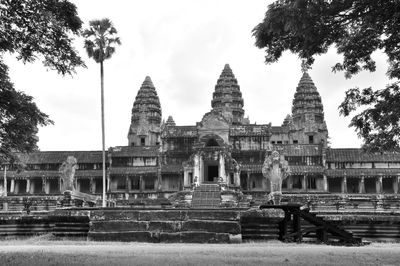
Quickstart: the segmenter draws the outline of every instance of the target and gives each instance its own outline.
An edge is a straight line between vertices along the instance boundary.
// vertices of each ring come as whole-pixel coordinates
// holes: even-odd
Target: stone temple
[[[294,92],[291,114],[287,115],[281,125],[261,124],[253,124],[245,115],[244,102],[238,81],[227,63],[217,80],[211,102],[211,110],[191,126],[181,126],[176,124],[172,116],[163,121],[162,106],[155,87],[150,77],[146,77],[138,92],[133,104],[131,120],[128,130],[127,145],[109,148],[107,152],[107,180],[106,185],[107,199],[120,206],[136,200],[150,204],[161,199],[165,199],[178,192],[192,191],[194,186],[199,187],[208,184],[223,184],[226,188],[240,193],[255,202],[262,201],[265,194],[271,190],[271,185],[262,173],[264,158],[276,150],[289,163],[290,174],[282,183],[283,197],[305,202],[311,196],[322,198],[342,197],[346,195],[366,199],[395,196],[398,192],[400,172],[400,155],[392,153],[388,154],[376,154],[366,153],[359,149],[339,148],[330,148],[327,141],[328,131],[324,116],[323,104],[319,93],[308,73],[304,72]],[[102,151],[42,151],[29,154],[18,154],[25,167],[21,172],[15,165],[8,165],[5,174],[7,181],[7,198],[11,202],[10,206],[20,206],[24,197],[28,196],[40,199],[50,199],[61,195],[61,181],[59,168],[69,155],[76,158],[75,186],[78,191],[100,196],[102,192]],[[0,190],[5,191],[3,178],[0,182]]]

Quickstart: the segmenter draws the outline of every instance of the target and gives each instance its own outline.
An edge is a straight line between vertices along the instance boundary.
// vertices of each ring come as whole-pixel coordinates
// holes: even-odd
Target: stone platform
[[[88,236],[89,240],[102,241],[127,241],[150,242],[182,242],[205,243],[228,243],[235,239],[241,239],[240,215],[240,211],[236,210],[195,209],[163,210],[148,210],[144,209],[140,210],[128,209],[103,209],[90,211],[90,226]]]

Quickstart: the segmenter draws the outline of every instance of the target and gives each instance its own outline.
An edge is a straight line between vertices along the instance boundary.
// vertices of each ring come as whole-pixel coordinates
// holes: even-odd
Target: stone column
[[[251,173],[247,172],[247,176],[246,185],[247,188],[246,188],[249,192],[251,188],[250,181],[250,174]]]
[[[307,176],[305,175],[303,175],[302,182],[302,190],[305,191],[307,190],[307,184],[306,179],[307,181]]]
[[[293,188],[293,180],[292,176],[288,176],[287,181],[288,189],[290,192]]]
[[[158,170],[157,176],[157,180],[155,189],[158,191],[162,191],[162,176],[161,171]]]
[[[376,182],[376,193],[378,193],[379,194],[383,192],[382,181],[382,174],[381,174],[377,177]]]
[[[109,173],[107,176],[106,184],[103,184],[103,186],[106,186],[106,191],[109,192],[110,192],[111,184],[111,178]]]
[[[139,189],[141,193],[144,189],[144,182],[143,177],[144,176],[140,175],[139,188]]]
[[[125,177],[125,199],[128,200],[129,198],[129,187],[130,189],[129,183],[129,179],[127,174]]]
[[[183,176],[184,180],[184,187],[189,187],[190,185],[188,170],[189,169],[185,169],[184,167],[184,173],[183,171],[184,178]]]
[[[14,193],[15,191],[15,179],[11,179],[10,188],[10,193]]]
[[[328,182],[327,177],[324,173],[323,176],[323,190],[324,192],[328,192]]]
[[[397,176],[393,177],[393,190],[395,194],[398,194],[399,183],[400,175],[399,173]]]
[[[345,174],[342,179],[341,193],[347,193],[347,178]]]
[[[367,193],[365,191],[365,178],[363,173],[359,181],[359,193],[363,194]]]
[[[199,173],[200,174],[199,179],[200,184],[204,182],[204,162],[202,157],[199,158],[200,162],[200,166]]]
[[[89,189],[90,193],[93,194],[95,193],[96,184],[95,181],[93,177],[90,178]]]
[[[76,191],[80,191],[79,192],[81,191],[80,186],[80,179],[78,183],[78,179],[76,178],[74,178],[75,187]]]
[[[42,178],[42,193],[46,193],[46,186],[47,180],[44,178]]]
[[[58,178],[58,185],[59,191],[61,194],[62,190],[62,182],[61,178]]]
[[[26,186],[26,193],[30,194],[30,188],[31,184],[30,183],[30,179],[27,179],[26,183],[27,181]]]
[[[196,182],[196,178],[197,178],[197,182],[200,183],[200,157],[197,153],[194,157],[194,169],[193,178],[193,182]]]
[[[226,177],[225,168],[225,161],[224,156],[225,155],[221,154],[219,156],[219,174],[218,178],[222,176],[223,182],[228,183],[229,183]]]

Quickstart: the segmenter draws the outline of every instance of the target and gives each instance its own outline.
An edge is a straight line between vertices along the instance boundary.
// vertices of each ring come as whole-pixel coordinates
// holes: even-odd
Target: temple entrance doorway
[[[217,182],[218,180],[219,171],[218,167],[218,163],[207,163],[205,168],[204,179],[205,182]]]

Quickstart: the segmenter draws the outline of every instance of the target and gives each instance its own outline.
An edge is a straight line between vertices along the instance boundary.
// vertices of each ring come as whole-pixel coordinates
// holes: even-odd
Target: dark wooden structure
[[[302,242],[303,238],[308,236],[312,233],[314,233],[320,242],[327,243],[331,240],[335,240],[341,243],[356,245],[362,243],[362,238],[354,237],[352,233],[346,231],[326,221],[312,213],[310,213],[308,208],[304,208],[299,204],[289,204],[287,205],[261,205],[259,209],[282,209],[285,213],[285,217],[279,224],[279,240],[284,241],[293,241]],[[312,225],[312,226],[306,228],[302,228],[302,219]],[[290,226],[292,227],[290,231]]]

